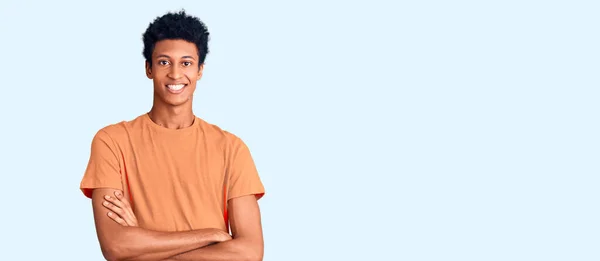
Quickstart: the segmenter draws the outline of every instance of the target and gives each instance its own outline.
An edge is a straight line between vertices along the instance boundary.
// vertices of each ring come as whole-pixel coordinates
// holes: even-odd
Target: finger
[[[128,224],[126,225],[133,226],[137,226],[137,220],[133,214],[127,209],[122,209],[112,204],[107,201],[104,201],[103,204],[107,209],[112,210],[112,212],[116,214]]]
[[[125,208],[125,207],[121,201],[117,198],[113,196],[106,195],[105,198],[106,200],[115,205],[119,207],[120,208]]]
[[[121,191],[115,191],[115,193],[114,193],[117,198],[118,199],[126,206],[130,206],[129,201],[126,199]]]
[[[111,209],[120,215],[120,217],[126,221],[130,226],[137,226],[137,219],[134,214],[128,201],[126,200],[121,191],[116,191],[114,192],[115,196],[112,196],[106,195],[105,198],[115,205],[118,209]],[[107,207],[110,206],[109,204]]]
[[[117,199],[115,200],[120,201],[115,203],[122,203],[118,206],[125,212],[125,216],[121,215],[122,218],[125,218],[128,223],[133,226],[136,223],[131,220],[135,220],[135,215],[134,215],[128,200],[123,195],[122,191],[117,190],[114,193]]]
[[[123,196],[122,192],[117,190],[117,191],[114,192],[114,194],[119,200],[123,200]]]
[[[108,212],[108,216],[114,221],[123,226],[128,226],[128,224],[121,218],[116,214],[112,212]]]
[[[125,216],[125,211],[117,206],[107,201],[104,201],[103,204],[104,207],[119,215],[120,217],[124,218]]]
[[[130,220],[132,215],[133,217],[133,211],[128,203],[128,201],[124,198],[122,193],[119,191],[114,191],[115,197],[107,196],[107,198],[111,200],[109,201],[122,209],[122,210],[125,214],[120,216],[124,219],[126,217],[123,215],[128,215]]]

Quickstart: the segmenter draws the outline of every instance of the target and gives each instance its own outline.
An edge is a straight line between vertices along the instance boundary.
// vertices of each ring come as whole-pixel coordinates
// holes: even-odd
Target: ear
[[[150,63],[147,61],[145,62],[145,66],[146,76],[150,79],[152,79],[153,78],[152,73],[152,71]]]
[[[204,64],[201,64],[199,67],[198,75],[197,80],[200,80],[201,79],[203,74]]]

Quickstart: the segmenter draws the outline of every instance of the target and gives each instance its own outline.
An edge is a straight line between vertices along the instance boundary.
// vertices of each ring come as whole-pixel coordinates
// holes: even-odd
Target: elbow
[[[108,261],[125,261],[142,260],[144,259],[141,259],[135,258],[125,254],[125,253],[122,249],[116,248],[112,248],[114,249],[107,249],[106,251],[102,251],[104,258]]]
[[[123,261],[127,260],[125,256],[123,255],[123,251],[119,248],[118,244],[110,244],[107,246],[103,246],[101,247],[102,253],[104,257],[107,261]]]
[[[263,260],[263,256],[258,254],[255,254],[251,256],[246,260],[249,261],[261,261]]]
[[[263,259],[263,255],[262,251],[254,250],[256,251],[252,251],[252,253],[249,257],[248,261],[262,261]]]
[[[125,246],[124,242],[121,241],[113,239],[105,240],[100,244],[102,253],[104,257],[107,261],[122,261],[131,260],[131,256],[127,255],[129,254]]]
[[[263,260],[262,255],[259,255],[247,252],[243,254],[243,256],[236,260],[249,261],[261,261]]]
[[[231,258],[232,260],[247,261],[263,261],[263,248],[262,244],[258,244],[247,239],[243,238],[239,238],[233,240],[227,244],[226,244],[228,249],[227,252],[235,253]]]
[[[252,245],[244,251],[244,256],[243,260],[248,261],[262,261],[263,259],[263,249],[262,245]]]
[[[262,255],[256,255],[252,256],[248,259],[246,260],[251,261],[263,261],[263,259]]]
[[[102,253],[104,257],[107,261],[116,261],[120,260],[119,256],[117,252],[117,251],[112,248],[106,247],[102,247]]]
[[[134,255],[133,248],[133,239],[135,235],[134,231],[127,229],[122,229],[124,230],[115,231],[111,234],[107,233],[100,233],[99,238],[101,251],[104,257],[108,261],[121,261],[140,260],[144,260],[144,259]]]

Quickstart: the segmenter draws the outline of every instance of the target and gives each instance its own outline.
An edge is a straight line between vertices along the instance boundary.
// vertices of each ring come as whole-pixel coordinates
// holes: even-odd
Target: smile
[[[166,85],[167,89],[172,93],[177,94],[182,92],[185,86],[187,86],[187,84],[177,84],[175,85]]]

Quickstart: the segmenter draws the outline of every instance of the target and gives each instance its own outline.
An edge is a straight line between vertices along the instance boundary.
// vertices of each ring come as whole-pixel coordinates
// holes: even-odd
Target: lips
[[[184,90],[183,89],[188,85],[186,84],[168,84],[170,85],[166,85],[168,91],[175,94],[180,93]]]

